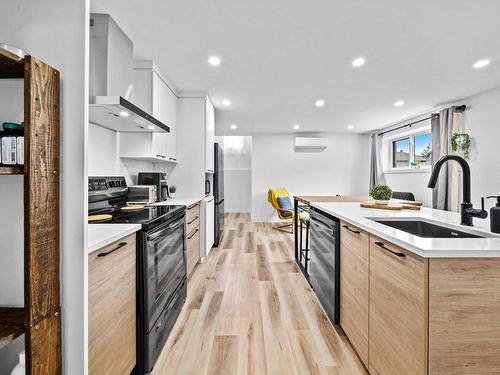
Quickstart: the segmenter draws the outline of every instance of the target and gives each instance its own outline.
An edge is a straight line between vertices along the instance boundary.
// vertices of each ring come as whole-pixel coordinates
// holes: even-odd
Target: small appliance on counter
[[[127,199],[128,188],[124,177],[89,177],[88,183],[89,215],[88,222],[110,224],[119,223],[140,224],[142,229],[137,234],[137,374],[142,375],[150,372],[163,348],[185,302],[187,294],[187,269],[185,257],[186,245],[185,241],[186,233],[186,207],[181,205],[148,207],[140,206],[131,206]]]
[[[490,209],[490,231],[494,233],[499,233],[500,235],[500,195],[498,196],[488,196],[487,199],[496,199],[497,201],[496,205]]]
[[[128,203],[132,205],[145,205],[152,204],[157,202],[157,187],[154,185],[130,185],[128,193]]]
[[[140,172],[138,175],[138,185],[151,185],[156,186],[156,191],[157,197],[156,202],[166,201],[169,197],[169,192],[168,185],[166,177],[166,173],[160,172]]]

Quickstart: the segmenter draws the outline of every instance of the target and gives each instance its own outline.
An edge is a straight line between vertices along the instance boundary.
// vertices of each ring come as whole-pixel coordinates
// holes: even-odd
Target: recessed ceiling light
[[[221,59],[217,56],[210,56],[208,60],[208,63],[213,66],[219,66],[221,62]]]
[[[394,106],[397,107],[401,107],[406,103],[402,100],[396,100],[398,101],[394,102]]]
[[[237,129],[237,125],[236,124],[232,124],[231,123],[230,128],[233,130]]]
[[[476,69],[480,69],[485,67],[489,65],[490,65],[491,61],[488,59],[482,59],[477,61],[473,64],[473,68]]]
[[[364,65],[365,65],[366,59],[362,57],[358,57],[352,61],[352,66],[356,68],[360,67]]]
[[[298,124],[294,124],[293,127],[293,129],[298,130],[300,127],[300,125]]]
[[[128,117],[129,115],[130,114],[126,111],[120,111],[119,114],[120,117]]]
[[[225,106],[230,106],[231,102],[229,99],[224,99],[223,101],[222,99],[222,104]]]
[[[325,105],[325,101],[323,99],[319,99],[315,101],[315,106],[318,107],[323,107]]]
[[[156,128],[153,126],[148,126],[149,131],[150,130],[154,130]]]
[[[354,125],[349,125],[348,124],[347,129],[351,130],[354,129]]]

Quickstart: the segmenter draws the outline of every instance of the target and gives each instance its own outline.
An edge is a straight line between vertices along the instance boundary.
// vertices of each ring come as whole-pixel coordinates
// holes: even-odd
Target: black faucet
[[[486,210],[484,210],[484,197],[481,201],[482,205],[482,209],[474,209],[471,200],[471,191],[470,168],[466,160],[460,156],[454,155],[446,155],[441,157],[434,166],[432,172],[428,185],[429,188],[435,188],[438,178],[440,170],[444,163],[450,160],[454,160],[460,164],[463,172],[463,201],[461,204],[461,225],[473,226],[473,217],[477,217],[483,219],[487,218],[488,214]]]

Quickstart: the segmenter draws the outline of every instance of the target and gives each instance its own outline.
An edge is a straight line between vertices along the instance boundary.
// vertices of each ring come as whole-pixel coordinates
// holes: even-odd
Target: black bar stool
[[[299,235],[299,261],[302,265],[302,260],[304,257],[304,268],[307,273],[308,271],[308,264],[310,260],[309,253],[309,232],[310,224],[309,217],[299,217],[299,224],[300,222],[299,230],[300,228]],[[306,232],[305,245],[305,249],[303,246],[303,229],[305,227]]]

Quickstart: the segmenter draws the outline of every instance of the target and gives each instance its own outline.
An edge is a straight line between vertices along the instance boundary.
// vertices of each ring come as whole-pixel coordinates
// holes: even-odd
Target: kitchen
[[[0,373],[11,374],[24,347],[27,373],[116,374],[141,373],[336,373],[375,374],[494,373],[500,371],[499,267],[500,243],[498,211],[495,201],[500,189],[495,143],[500,80],[496,44],[497,4],[384,3],[379,7],[323,3],[316,9],[306,4],[228,4],[224,3],[138,4],[114,0],[94,0],[80,4],[50,0],[45,9],[29,0],[2,5],[4,41],[28,52],[17,56],[14,50],[2,54],[19,66],[35,56],[61,72],[59,169],[50,172],[59,179],[60,191],[51,190],[53,222],[42,222],[38,234],[59,232],[57,250],[50,242],[50,267],[57,267],[57,277],[42,276],[53,285],[51,297],[23,297],[37,288],[38,270],[25,271],[41,242],[23,235],[33,229],[25,219],[40,209],[35,198],[23,208],[23,187],[44,195],[44,186],[26,181],[38,181],[38,159],[51,152],[36,154],[39,133],[32,133],[38,120],[22,107],[23,74],[1,73],[2,121],[23,125],[28,152],[23,164],[0,166],[1,179],[2,202],[9,215],[2,215],[3,243],[1,254],[0,327],[12,328],[11,312],[34,311],[15,322],[17,330],[0,343]],[[417,26],[422,14],[434,21],[426,31]],[[44,346],[33,338],[37,331],[54,340]],[[352,41],[338,39],[343,30],[352,30]],[[11,26],[20,19],[32,26],[21,30]],[[38,14],[53,22],[51,27],[35,21]],[[48,351],[46,362],[36,355],[42,346]],[[47,32],[54,44],[34,38]],[[410,44],[423,43],[420,56]],[[49,89],[32,101],[44,101]],[[24,246],[26,253],[10,251]]]

